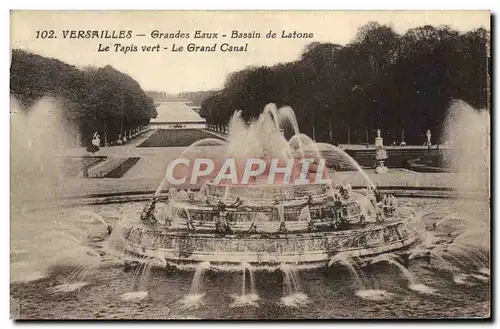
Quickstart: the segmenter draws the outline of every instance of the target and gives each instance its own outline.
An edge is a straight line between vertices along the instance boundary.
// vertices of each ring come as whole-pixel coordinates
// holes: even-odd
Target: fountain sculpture
[[[211,266],[230,266],[241,268],[242,263],[255,267],[279,267],[286,263],[298,266],[325,265],[338,253],[347,254],[351,257],[367,257],[407,248],[416,241],[417,236],[408,223],[412,221],[414,214],[398,212],[395,197],[383,196],[363,172],[368,188],[357,193],[348,183],[342,184],[328,178],[325,172],[321,180],[310,182],[296,181],[292,183],[270,182],[264,178],[268,172],[252,176],[247,183],[232,183],[226,179],[218,182],[206,181],[198,192],[170,189],[167,195],[161,194],[166,182],[161,183],[154,198],[146,206],[140,218],[122,225],[119,234],[123,237],[121,247],[126,253],[138,256],[165,259],[169,266],[192,267],[209,261]],[[316,145],[310,138],[298,132],[298,127],[293,111],[289,108],[277,109],[273,103],[266,107],[259,119],[247,126],[242,120],[239,111],[235,114],[230,123],[228,142],[225,146],[228,155],[240,159],[257,158],[300,159],[312,158],[313,166],[309,167],[308,175],[315,170],[319,173],[318,164],[324,163]],[[282,129],[286,123],[291,124],[295,134],[288,142],[284,136]],[[332,146],[331,150],[343,152]]]

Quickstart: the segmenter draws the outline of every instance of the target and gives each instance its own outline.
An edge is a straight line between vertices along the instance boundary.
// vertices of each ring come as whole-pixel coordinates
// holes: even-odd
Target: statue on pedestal
[[[432,145],[431,142],[431,134],[430,130],[427,130],[426,135],[427,139],[424,145],[425,146],[427,146],[429,151],[430,151]]]
[[[380,148],[383,147],[383,138],[381,137],[381,133],[380,129],[377,129],[377,137],[375,139],[375,146],[376,148]]]
[[[95,152],[99,151],[100,147],[101,140],[99,135],[98,132],[94,132],[96,133],[94,134],[90,144],[88,145],[87,150],[88,152],[92,153],[93,156]]]
[[[376,154],[375,157],[378,164],[376,168],[376,173],[380,174],[383,173],[387,173],[388,169],[385,165],[385,161],[387,160],[388,156],[387,157],[387,152],[383,145],[383,139],[381,136],[381,132],[379,128],[377,131],[377,136],[375,139]]]

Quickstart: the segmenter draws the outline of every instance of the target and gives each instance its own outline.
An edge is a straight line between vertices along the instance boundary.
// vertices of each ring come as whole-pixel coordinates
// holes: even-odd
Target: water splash
[[[101,215],[93,211],[85,210],[77,210],[75,214],[70,214],[79,220],[75,224],[79,226],[83,230],[87,231],[88,238],[103,238],[108,235],[111,231],[112,227]],[[99,224],[99,226],[93,225],[95,224]]]
[[[207,147],[212,147],[213,150],[218,146],[227,146],[227,141],[221,139],[215,138],[206,138],[197,141],[193,143],[180,153],[179,158],[186,158],[191,161],[195,159],[200,157],[200,155],[205,156],[206,154]],[[159,196],[164,189],[168,186],[168,181],[166,173],[156,190],[154,194],[155,196]]]
[[[35,203],[43,207],[51,205],[51,200],[60,198],[65,190],[61,180],[64,175],[61,155],[64,155],[67,148],[75,144],[76,130],[63,117],[63,111],[58,100],[50,98],[44,98],[34,104],[31,108],[25,109],[13,98],[11,98],[11,210],[11,255],[16,257],[11,263],[11,282],[34,280],[47,275],[51,267],[61,264],[76,266],[78,273],[85,275],[99,264],[101,258],[87,244],[92,225],[85,223],[70,223],[67,217],[74,217],[70,210],[54,210],[45,209],[41,211],[27,210],[27,205]],[[100,221],[97,214],[92,220]]]
[[[192,281],[190,290],[189,294],[177,302],[175,303],[183,309],[188,310],[196,309],[200,307],[204,304],[202,299],[205,295],[203,288],[202,281],[204,272],[210,268],[210,262],[201,262],[197,267]]]
[[[299,217],[299,221],[311,221],[311,215],[309,206],[305,206],[300,210]]]
[[[255,307],[259,307],[259,304],[257,303],[260,298],[256,293],[251,294],[239,295],[231,295],[234,300],[230,305],[231,308],[246,307],[250,306]]]
[[[51,288],[50,290],[55,293],[61,293],[72,292],[78,290],[78,291],[83,287],[84,287],[90,284],[87,282],[76,282],[72,283],[67,283],[61,284]]]
[[[358,163],[346,152],[337,146],[326,143],[318,143],[318,149],[328,162],[335,163],[340,163],[343,161],[347,160],[347,163],[363,176],[366,185],[375,188],[375,185]]]
[[[484,258],[480,253],[475,251],[473,247],[469,247],[453,242],[444,247],[448,256],[452,257],[471,271],[474,268],[480,268],[484,266],[487,262]],[[458,257],[465,258],[462,260]]]
[[[485,109],[478,110],[473,108],[462,100],[453,100],[448,108],[444,124],[444,128],[441,135],[441,140],[450,148],[446,154],[446,162],[456,171],[463,174],[456,182],[458,189],[472,188],[485,189],[490,190],[489,182],[490,174],[490,113]]]
[[[417,231],[421,237],[420,247],[411,251],[410,259],[416,258],[423,255],[437,260],[440,266],[451,271],[455,274],[459,274],[462,270],[466,270],[469,274],[473,271],[483,267],[488,267],[490,262],[489,257],[490,242],[489,237],[489,206],[486,200],[460,200],[452,207],[431,207],[422,211],[420,227]]]
[[[285,221],[285,204],[283,203],[278,203],[280,204],[276,205],[278,216],[278,217],[281,222]]]
[[[69,216],[66,212],[61,213],[45,210],[23,214],[23,220],[30,225],[13,225],[11,234],[16,237],[12,239],[11,256],[11,282],[25,282],[37,279],[48,275],[50,268],[57,265],[75,266],[75,268],[66,279],[67,283],[84,280],[86,276],[97,268],[101,262],[100,254],[88,244],[88,234],[80,228],[67,222],[63,223],[54,220],[54,218]]]
[[[308,136],[304,134],[300,133],[292,136],[288,142],[290,148],[295,157],[313,159],[317,162],[323,158],[318,148],[318,145]]]
[[[134,277],[138,279],[139,288],[136,290],[142,291],[146,291],[150,277],[151,273],[151,270],[154,265],[156,265],[157,261],[155,258],[145,257],[141,257],[133,273]]]
[[[255,281],[254,276],[253,269],[251,265],[247,263],[242,263],[242,288],[241,295],[232,295],[234,302],[229,306],[232,308],[237,307],[252,306],[257,307],[259,306],[257,302],[260,299],[255,289]],[[246,274],[248,271],[249,282],[248,282],[250,290],[248,292],[247,288],[247,283]]]
[[[350,255],[343,253],[341,253],[336,255],[329,261],[328,266],[329,267],[336,263],[340,263],[342,265],[346,266],[352,275],[357,285],[360,290],[364,290],[366,289],[364,284],[359,273],[362,271],[358,268],[356,268],[355,261],[351,259]]]
[[[409,287],[411,290],[424,294],[434,294],[437,290],[431,287],[425,285],[421,283],[416,283],[414,284],[410,284]]]
[[[489,273],[485,273],[484,271],[479,270],[475,273],[471,273],[470,276],[480,281],[484,282],[488,282],[489,280],[490,275]]]
[[[280,301],[281,306],[298,308],[303,306],[309,303],[309,299],[307,295],[305,293],[301,292],[297,292],[282,297]]]
[[[175,306],[179,306],[182,310],[194,310],[199,308],[203,306],[204,305],[203,300],[204,295],[205,297],[205,293],[202,293],[198,294],[189,294],[182,298],[182,299],[175,303]]]
[[[361,298],[374,301],[379,301],[391,299],[394,295],[384,290],[376,289],[362,289],[364,290],[360,290],[356,291],[356,295]]]
[[[455,186],[458,196],[463,202],[457,209],[437,222],[437,226],[452,228],[452,232],[448,233],[455,237],[450,244],[446,246],[446,251],[466,263],[469,270],[489,266],[490,261],[487,255],[490,249],[490,174],[490,142],[491,138],[490,131],[490,113],[485,109],[475,109],[461,100],[453,100],[448,108],[441,139],[448,148],[445,153],[445,163],[459,173],[455,182]],[[469,190],[481,191],[485,195],[483,199],[475,202],[465,202]]]
[[[144,300],[148,295],[148,292],[146,291],[132,291],[134,292],[129,292],[125,293],[120,296],[121,300],[122,300],[126,302],[136,302]]]
[[[469,279],[471,275],[467,274],[460,273],[460,274],[453,276],[453,281],[457,284],[459,285],[472,286],[476,285],[476,283],[468,281],[468,277]]]
[[[58,101],[51,98],[44,98],[37,102],[30,109],[24,109],[15,99],[11,98],[10,120],[11,124],[11,164],[10,168],[11,182],[10,190],[13,209],[21,209],[23,204],[27,201],[56,198],[61,197],[63,170],[60,154],[64,154],[65,149],[74,143],[73,127],[63,120],[63,111]]]
[[[308,297],[302,290],[299,277],[297,275],[297,269],[293,265],[287,264],[281,264],[280,268],[283,274],[283,296],[281,299],[281,304],[285,306],[294,307],[298,307],[306,304],[309,302]]]
[[[241,111],[236,111],[229,122],[229,130],[227,142],[209,139],[196,142],[182,152],[181,157],[191,156],[199,150],[198,146],[214,143],[223,147],[218,150],[223,149],[226,154],[214,154],[211,149],[210,154],[217,159],[235,159],[239,163],[251,158],[268,159],[276,159],[281,161],[295,159],[314,159],[309,168],[310,173],[316,171],[316,175],[321,173],[326,174],[323,170],[324,160],[322,152],[324,151],[328,154],[339,154],[341,158],[345,159],[357,170],[361,173],[367,185],[373,186],[373,183],[359,165],[349,155],[339,148],[329,144],[318,144],[306,135],[300,133],[294,111],[289,107],[277,108],[275,104],[268,104],[258,118],[248,123],[243,119]],[[293,128],[293,135],[288,142],[282,131],[288,124]],[[154,194],[158,196],[165,187],[167,178],[165,176]],[[189,177],[189,165],[185,174]],[[321,145],[323,149],[319,150]]]
[[[478,271],[478,273],[480,273],[484,275],[489,277],[490,275],[490,269],[485,267],[484,268],[480,268]]]
[[[235,112],[229,123],[228,143],[226,149],[226,156],[229,158],[240,158],[244,159],[253,158],[265,158],[288,159],[291,155],[290,149],[288,143],[276,124],[274,118],[279,115],[274,104],[269,104],[257,119],[247,124],[243,119],[240,111]]]
[[[397,267],[401,272],[405,278],[409,281],[409,288],[415,291],[427,294],[433,294],[436,290],[421,283],[419,283],[413,273],[406,268],[396,260],[397,256],[393,254],[382,254],[372,259],[371,263],[374,264],[381,262],[386,262]]]
[[[466,274],[461,273],[453,277],[453,281],[458,284],[460,285],[473,286],[477,284],[477,282],[471,282],[467,280],[471,278],[475,279],[478,281],[484,282],[488,282],[489,280],[489,275],[480,270],[476,273],[472,273]]]
[[[288,123],[292,126],[293,132],[294,133],[292,138],[296,136],[300,135],[300,133],[297,120],[294,112],[292,108],[287,106],[280,109],[279,114],[279,124],[282,128],[286,127],[286,123]],[[305,155],[304,151],[304,147],[302,143],[302,139],[298,138],[297,140],[299,153],[302,159]]]

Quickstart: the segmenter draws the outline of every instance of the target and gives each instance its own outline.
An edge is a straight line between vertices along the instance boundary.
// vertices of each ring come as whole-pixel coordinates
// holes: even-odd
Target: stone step
[[[103,178],[107,176],[110,172],[124,164],[129,158],[130,157],[108,157],[105,161],[89,169],[88,176],[90,178]]]

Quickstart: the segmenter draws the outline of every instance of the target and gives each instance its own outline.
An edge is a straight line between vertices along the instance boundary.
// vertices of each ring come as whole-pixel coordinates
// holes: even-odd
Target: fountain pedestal
[[[383,139],[380,135],[380,130],[377,130],[377,137],[375,138],[375,142],[376,152],[375,156],[378,166],[377,164],[376,170],[375,170],[377,174],[387,173],[389,169],[385,166],[385,162],[388,158],[386,149],[384,147],[383,143]]]

